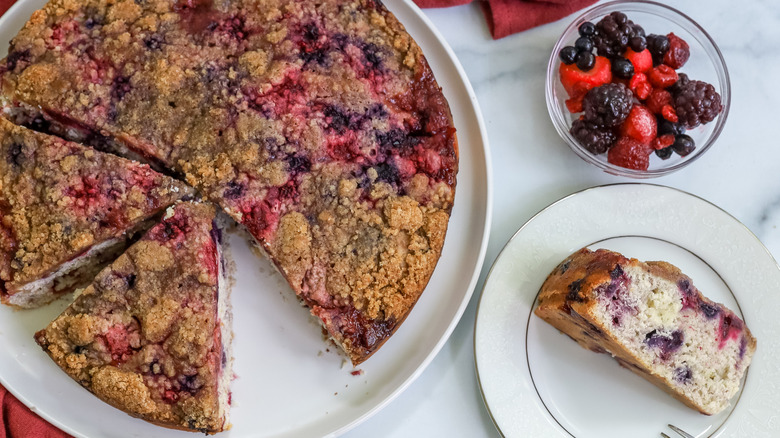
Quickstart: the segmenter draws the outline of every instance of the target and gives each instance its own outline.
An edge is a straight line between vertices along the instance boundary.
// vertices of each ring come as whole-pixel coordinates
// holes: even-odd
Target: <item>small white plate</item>
[[[475,360],[482,394],[495,425],[504,437],[657,438],[663,432],[674,435],[666,426],[669,422],[698,437],[780,437],[780,380],[778,338],[780,331],[780,269],[770,253],[743,224],[716,206],[700,198],[672,188],[645,184],[619,184],[586,189],[555,202],[528,221],[505,246],[491,269],[480,299],[475,329]],[[715,416],[704,416],[688,408],[648,382],[621,367],[608,355],[589,352],[532,314],[536,297],[545,278],[567,255],[583,247],[611,249],[641,260],[666,260],[690,276],[705,295],[730,307],[743,317],[759,343],[744,383],[743,391],[733,399],[731,408]]]
[[[451,106],[460,144],[460,162],[455,203],[441,259],[425,292],[398,332],[352,376],[352,369],[336,351],[323,340],[320,329],[268,261],[253,254],[242,236],[231,235],[229,241],[237,267],[236,282],[232,290],[235,370],[238,377],[233,383],[232,429],[219,437],[321,437],[338,435],[359,424],[393,400],[420,375],[442,347],[459,320],[474,290],[486,251],[492,206],[492,196],[487,138],[475,96],[459,62],[433,26],[410,0],[385,2],[388,8],[394,13],[420,45]],[[160,428],[130,417],[98,400],[60,371],[32,340],[34,332],[42,328],[69,304],[64,300],[34,311],[13,311],[6,307],[0,308],[0,382],[29,407],[71,435],[87,437],[193,437],[191,433]],[[44,0],[20,0],[0,20],[0,52],[3,56],[8,42]]]

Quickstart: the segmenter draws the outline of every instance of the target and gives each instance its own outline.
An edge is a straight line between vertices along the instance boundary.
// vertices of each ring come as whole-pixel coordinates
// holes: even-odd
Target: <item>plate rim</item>
[[[472,148],[484,158],[484,168],[478,168],[484,172],[484,181],[480,181],[480,185],[484,185],[484,196],[485,212],[481,217],[483,228],[480,238],[480,245],[471,276],[460,304],[446,328],[439,336],[438,340],[419,365],[407,378],[384,398],[368,410],[351,421],[328,433],[324,437],[337,437],[353,429],[375,415],[397,398],[413,383],[418,379],[438,354],[449,339],[462,317],[475,292],[485,261],[492,224],[494,193],[493,182],[493,170],[489,140],[487,129],[479,103],[472,85],[458,57],[434,24],[412,0],[403,0],[384,6],[391,11],[407,8],[408,12],[416,16],[431,34],[433,43],[440,46],[461,82],[465,93],[463,100],[473,113],[474,138],[479,137],[481,145]],[[55,427],[75,437],[86,436],[59,420],[57,416],[37,408],[32,400],[25,396],[0,373],[0,384],[19,401],[34,413]],[[12,21],[10,17],[20,14],[19,10],[37,0],[18,0],[0,16],[0,28],[12,26],[19,23]],[[482,194],[475,192],[475,197]],[[419,41],[422,37],[413,39]]]
[[[481,379],[477,350],[477,335],[480,311],[485,294],[486,288],[492,276],[495,267],[507,249],[523,230],[538,217],[548,210],[574,197],[590,191],[594,191],[610,187],[621,186],[647,186],[669,190],[698,199],[715,208],[726,215],[747,232],[767,255],[774,265],[776,269],[780,271],[780,264],[759,238],[748,227],[732,214],[716,204],[703,197],[678,188],[655,183],[639,182],[620,182],[596,185],[575,191],[552,202],[538,211],[530,217],[518,228],[501,248],[488,271],[479,294],[474,323],[472,345],[474,352],[474,367],[477,383],[482,401],[488,415],[495,429],[502,438],[506,438],[505,432],[501,429],[495,416],[489,405]],[[725,433],[726,422],[717,429]],[[744,385],[740,390],[740,399],[744,393]],[[730,417],[737,411],[736,406],[729,416]],[[567,431],[561,427],[565,433]]]

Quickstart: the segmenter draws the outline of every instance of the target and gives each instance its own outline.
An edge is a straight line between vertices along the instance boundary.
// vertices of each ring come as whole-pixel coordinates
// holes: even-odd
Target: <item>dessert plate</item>
[[[617,184],[588,189],[559,200],[528,220],[505,246],[490,271],[480,299],[475,326],[475,358],[478,378],[484,400],[498,431],[505,437],[531,436],[593,438],[626,437],[658,437],[670,422],[697,437],[761,437],[780,436],[780,426],[776,406],[780,405],[780,382],[777,335],[780,331],[780,269],[770,253],[752,233],[735,218],[709,202],[673,188],[644,184]],[[742,316],[758,340],[758,348],[745,379],[743,390],[731,402],[732,406],[720,414],[708,417],[693,411],[643,379],[620,367],[609,355],[589,352],[532,314],[536,297],[547,275],[569,254],[582,247],[611,249],[641,260],[665,260],[681,268],[706,296],[723,303]]]
[[[235,270],[232,290],[235,372],[237,377],[233,384],[232,430],[219,435],[227,437],[320,437],[340,435],[378,411],[397,396],[420,375],[446,341],[462,315],[475,286],[486,253],[492,198],[487,138],[475,96],[457,59],[424,15],[409,1],[392,1],[386,3],[421,46],[451,106],[460,145],[460,168],[455,203],[441,259],[425,292],[399,331],[370,359],[354,371],[335,347],[326,344],[318,325],[267,260],[254,254],[244,235],[232,232],[228,239]],[[66,299],[32,312],[0,308],[0,382],[33,410],[71,435],[86,437],[191,437],[192,433],[163,429],[130,417],[98,400],[60,371],[32,340],[34,332],[44,327],[67,306]],[[44,5],[45,0],[20,0],[0,20],[0,45],[3,56],[8,42],[36,9]]]

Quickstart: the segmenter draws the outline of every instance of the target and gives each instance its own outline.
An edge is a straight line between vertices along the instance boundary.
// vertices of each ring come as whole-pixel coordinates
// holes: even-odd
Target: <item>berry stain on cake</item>
[[[731,310],[706,298],[680,270],[666,262],[641,262],[604,249],[594,251],[582,249],[563,261],[549,276],[542,287],[534,313],[590,350],[609,353],[623,366],[652,382],[689,406],[705,414],[715,414],[729,406],[729,400],[736,394],[756,347],[756,341],[742,320]]]

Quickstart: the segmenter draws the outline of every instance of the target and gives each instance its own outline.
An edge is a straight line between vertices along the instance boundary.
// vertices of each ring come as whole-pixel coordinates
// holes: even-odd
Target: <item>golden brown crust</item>
[[[218,404],[223,356],[218,309],[218,259],[215,237],[212,231],[215,208],[209,204],[181,203],[172,208],[162,223],[155,226],[138,242],[99,275],[80,297],[46,328],[36,334],[36,340],[63,370],[104,401],[134,416],[168,427],[215,433],[228,426]]]
[[[0,232],[0,283],[4,283],[6,294],[14,294],[18,288],[55,270],[62,264],[82,254],[95,245],[120,237],[191,191],[183,184],[153,171],[149,167],[16,126],[0,117]]]
[[[135,152],[183,174],[188,182],[245,226],[276,263],[301,298],[357,364],[369,356],[407,315],[430,278],[441,250],[454,197],[458,150],[449,107],[419,47],[381,2],[370,0],[318,0],[291,2],[281,0],[173,2],[162,0],[108,2],[104,0],[53,0],[16,36],[4,64],[3,89],[10,102],[40,107],[47,117],[76,124],[119,139]]]

